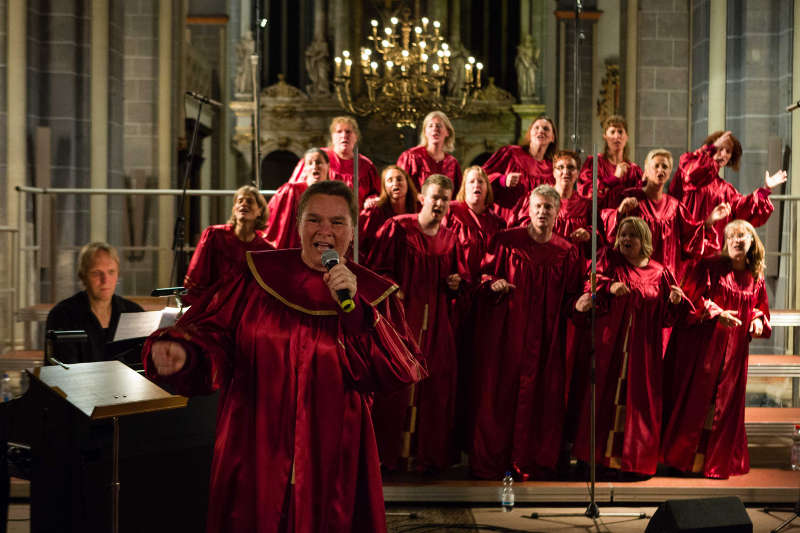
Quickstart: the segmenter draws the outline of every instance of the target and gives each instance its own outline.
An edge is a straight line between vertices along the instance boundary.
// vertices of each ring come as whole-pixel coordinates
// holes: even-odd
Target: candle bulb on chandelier
[[[334,59],[335,65],[335,73],[336,77],[341,75],[341,70],[342,58],[338,56],[337,55]]]
[[[393,26],[395,26],[398,24],[399,20],[397,17],[391,17],[390,21]]]
[[[465,80],[467,84],[472,83],[472,65],[466,62],[465,67]]]
[[[373,75],[377,75],[378,62],[372,61],[370,64],[371,70],[371,74]]]
[[[344,69],[344,75],[345,77],[349,77],[351,73],[351,70],[352,60],[348,58],[344,61],[345,66]]]
[[[374,37],[377,37],[378,31],[378,21],[374,19],[372,19],[370,23],[372,28],[372,33]]]
[[[481,75],[483,67],[482,63],[478,62],[476,66],[477,70],[476,75],[476,88],[480,88],[481,86]]]
[[[420,57],[421,61],[421,69],[423,73],[427,73],[427,67],[428,55],[424,53],[422,53]]]
[[[435,21],[433,22],[434,30],[434,35],[437,36],[439,35],[440,24],[439,21]]]

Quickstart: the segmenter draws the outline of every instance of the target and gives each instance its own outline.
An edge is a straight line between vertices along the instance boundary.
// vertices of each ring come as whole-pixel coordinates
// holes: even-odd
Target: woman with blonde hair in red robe
[[[753,226],[745,220],[734,220],[725,227],[725,246],[719,255],[701,260],[688,274],[683,288],[697,310],[689,318],[687,326],[674,328],[665,359],[666,370],[665,390],[669,392],[665,402],[664,435],[661,449],[664,464],[687,473],[701,474],[710,478],[725,479],[732,475],[741,475],[749,472],[749,459],[745,426],[745,398],[750,340],[757,337],[768,338],[771,333],[768,299],[764,276],[764,248]]]
[[[267,202],[258,189],[251,185],[246,185],[239,188],[234,194],[234,200],[230,218],[226,224],[209,226],[204,231],[196,247],[183,282],[188,293],[182,298],[184,302],[190,305],[197,305],[213,292],[213,286],[222,279],[229,279],[246,269],[245,254],[249,251],[269,250],[273,248],[266,239],[265,231],[268,212]]]
[[[206,394],[218,388],[220,394],[209,493],[207,532],[304,533],[323,531],[369,533],[386,531],[381,475],[369,406],[372,392],[393,390],[419,381],[426,373],[417,360],[418,350],[409,335],[395,285],[365,268],[346,260],[345,254],[353,240],[356,209],[353,192],[341,182],[321,181],[308,188],[298,207],[301,248],[247,253],[248,270],[222,283],[206,308],[191,307],[174,327],[156,331],[146,342],[143,354],[147,376],[172,385],[181,394]],[[323,253],[336,251],[340,262],[333,267],[323,265]],[[345,296],[354,300],[354,308],[346,313],[339,302]]]
[[[461,186],[462,174],[459,163],[451,153],[455,147],[455,131],[447,115],[441,111],[435,110],[427,114],[424,119],[420,131],[420,141],[419,145],[403,152],[397,160],[397,166],[405,170],[418,188],[422,186],[429,175],[436,174],[445,175],[453,181],[455,190],[459,190]]]
[[[300,246],[299,235],[297,229],[297,207],[303,194],[309,186],[317,182],[329,179],[329,162],[327,154],[321,148],[311,148],[304,153],[303,182],[287,182],[278,189],[268,204],[270,216],[266,232],[266,239],[275,249],[296,248]]]
[[[595,325],[596,369],[596,449],[591,451],[589,434],[590,404],[588,394],[585,400],[576,439],[574,451],[577,458],[589,464],[593,452],[598,465],[617,471],[622,479],[638,479],[655,475],[658,462],[662,419],[663,331],[692,309],[670,271],[652,259],[652,238],[647,224],[639,217],[626,217],[619,225],[614,248],[605,250],[597,262],[597,303],[599,316]],[[590,310],[592,301],[588,281],[584,293],[575,305],[576,310],[583,313]]]

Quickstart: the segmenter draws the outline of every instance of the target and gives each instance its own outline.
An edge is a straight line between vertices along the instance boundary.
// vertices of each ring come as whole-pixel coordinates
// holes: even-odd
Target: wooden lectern
[[[119,531],[121,482],[119,474],[120,424],[125,432],[125,422],[122,418],[185,407],[187,398],[169,393],[118,361],[97,362],[35,368],[29,371],[32,378],[26,399],[29,403],[27,416],[32,416],[31,439],[33,458],[31,481],[31,529],[33,533],[44,531]],[[122,494],[125,499],[124,478]]]

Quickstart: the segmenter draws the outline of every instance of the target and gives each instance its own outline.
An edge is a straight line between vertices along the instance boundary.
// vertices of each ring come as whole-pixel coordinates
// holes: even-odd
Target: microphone
[[[345,289],[338,289],[336,292],[340,306],[345,312],[350,312],[355,308],[355,304],[353,300],[350,296],[349,291]],[[323,266],[329,271],[334,267],[339,264],[339,256],[336,250],[330,249],[323,252],[322,257],[321,257]]]
[[[200,102],[204,103],[209,104],[216,107],[222,107],[222,103],[215,100],[192,91],[186,91],[186,95],[191,97]]]
[[[791,112],[795,110],[800,108],[800,100],[798,100],[798,101],[786,107],[786,110],[787,112]]]

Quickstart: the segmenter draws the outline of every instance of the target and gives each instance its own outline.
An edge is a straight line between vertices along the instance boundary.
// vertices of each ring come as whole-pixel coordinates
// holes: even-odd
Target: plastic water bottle
[[[501,500],[501,505],[504,512],[508,512],[512,511],[515,503],[515,498],[513,486],[513,478],[510,471],[506,473],[503,479],[503,484]]]
[[[800,471],[800,425],[795,425],[794,430],[792,437],[793,441],[792,443],[791,456],[791,466],[792,470],[796,471]]]
[[[4,402],[10,401],[13,398],[11,386],[11,381],[8,373],[4,373],[2,378],[2,382],[0,382],[0,399]]]

